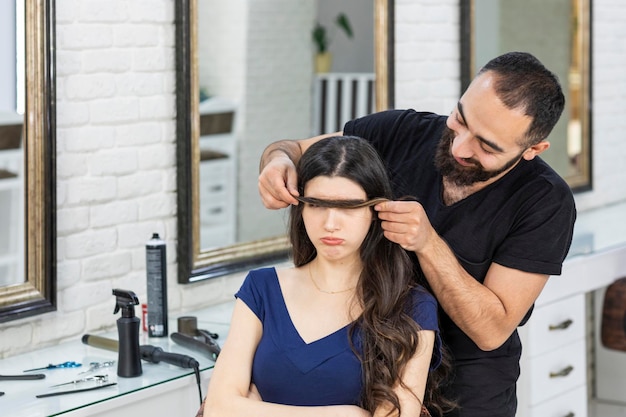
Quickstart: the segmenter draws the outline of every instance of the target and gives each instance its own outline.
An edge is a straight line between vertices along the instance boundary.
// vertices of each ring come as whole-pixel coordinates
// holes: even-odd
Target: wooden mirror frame
[[[286,236],[241,243],[234,245],[211,250],[202,251],[200,247],[199,226],[199,168],[197,163],[191,163],[199,160],[199,112],[198,107],[199,99],[197,53],[194,46],[197,42],[197,24],[196,20],[197,0],[181,0],[176,2],[175,18],[176,26],[177,146],[177,163],[178,243],[177,247],[178,265],[178,282],[185,284],[253,268],[257,266],[287,259],[289,244]],[[376,109],[381,110],[392,107],[393,99],[393,89],[388,87],[393,84],[393,0],[374,0],[374,42]]]
[[[591,23],[592,19],[591,0],[580,0],[581,16],[580,26],[581,30],[577,37],[581,56],[580,70],[581,76],[581,115],[582,133],[581,156],[583,160],[579,171],[574,174],[563,176],[566,181],[574,192],[589,191],[592,187],[592,179],[591,174],[592,170],[591,109]],[[461,87],[460,95],[464,93],[474,76],[473,69],[475,65],[475,34],[474,30],[475,0],[460,1],[461,25],[460,23]]]
[[[23,137],[25,184],[24,196],[25,200],[25,279],[23,283],[0,288],[0,322],[12,320],[56,310],[55,189],[55,84],[54,78],[55,60],[54,25],[55,17],[53,0],[25,0],[25,57],[26,87]]]

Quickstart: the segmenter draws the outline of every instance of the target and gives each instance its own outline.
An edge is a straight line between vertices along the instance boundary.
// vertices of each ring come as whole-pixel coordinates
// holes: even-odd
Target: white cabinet
[[[523,355],[521,361],[521,375],[518,384],[518,416],[531,417],[587,417],[587,362],[585,333],[585,297],[582,293],[547,304],[538,306],[527,324],[519,329],[523,347]]]
[[[605,417],[623,414],[598,413],[595,405],[604,398],[614,401],[626,398],[626,391],[623,387],[626,368],[626,353],[604,350],[605,357],[594,358],[588,353],[595,342],[589,338],[592,334],[596,340],[596,356],[601,350],[597,344],[598,332],[587,327],[589,293],[608,286],[617,279],[626,275],[626,225],[623,221],[626,210],[626,204],[622,203],[579,213],[575,228],[572,248],[563,266],[562,276],[551,276],[537,301],[535,310],[527,325],[518,328],[522,341],[521,373],[517,388],[518,398],[518,417],[587,417],[591,411],[593,417]],[[589,408],[590,399],[595,393],[597,397]],[[592,386],[594,379],[598,385],[597,393]],[[595,298],[596,309],[600,308],[599,298]],[[588,375],[589,364],[593,366],[589,369],[596,374]],[[622,359],[618,365],[617,356]]]
[[[201,248],[212,248],[233,245],[236,241],[237,225],[237,156],[236,137],[234,132],[235,108],[231,103],[220,99],[213,98],[200,103],[200,135],[199,146],[200,150],[199,179],[199,207],[200,241]]]

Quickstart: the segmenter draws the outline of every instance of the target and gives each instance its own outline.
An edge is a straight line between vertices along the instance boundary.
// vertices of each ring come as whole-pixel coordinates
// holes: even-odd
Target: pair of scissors
[[[72,361],[68,361],[63,363],[57,364],[50,364],[44,367],[29,369],[22,372],[29,372],[39,370],[53,369],[64,368],[74,368],[82,366],[82,365],[83,364]]]
[[[104,362],[92,362],[89,364],[89,368],[84,371],[79,373],[78,375],[80,375],[92,372],[103,368],[112,367],[115,363],[115,361],[106,361]]]
[[[75,385],[79,383],[91,381],[95,381],[97,383],[95,384],[100,384],[107,383],[108,381],[108,375],[95,375],[95,376],[83,378],[67,382],[54,385],[50,386],[53,387],[58,387],[66,385]]]

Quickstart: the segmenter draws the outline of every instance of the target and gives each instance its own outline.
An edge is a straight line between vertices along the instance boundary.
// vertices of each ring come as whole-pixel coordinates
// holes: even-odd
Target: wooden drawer
[[[529,383],[530,394],[529,401],[530,405],[534,406],[551,398],[586,384],[586,359],[585,340],[581,339],[573,343],[542,355],[533,358],[527,362],[527,367],[521,372],[529,372],[527,376]]]
[[[530,408],[527,413],[521,413],[522,410],[518,410],[517,416],[522,417],[587,417],[588,413],[588,397],[585,385],[554,398]]]
[[[528,342],[524,345],[525,353],[528,357],[534,357],[570,344],[585,337],[585,299],[583,293],[552,303],[543,306],[536,309],[526,326],[528,326]]]

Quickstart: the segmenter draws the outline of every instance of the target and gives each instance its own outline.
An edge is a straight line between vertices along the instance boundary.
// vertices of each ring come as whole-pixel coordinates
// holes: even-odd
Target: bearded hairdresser
[[[551,146],[546,139],[562,113],[564,98],[558,79],[531,54],[514,52],[494,58],[481,69],[449,116],[406,110],[385,111],[348,122],[341,133],[363,137],[372,143],[383,158],[392,178],[395,196],[415,195],[418,201],[389,201],[376,206],[386,237],[413,254],[417,265],[440,304],[442,336],[454,359],[454,375],[446,396],[458,401],[460,407],[453,416],[472,417],[514,417],[517,408],[516,385],[522,346],[516,329],[528,319],[535,301],[551,275],[559,275],[571,242],[576,212],[572,191],[560,176],[538,156]],[[294,164],[308,147],[326,135],[295,141],[279,141],[269,145],[262,156],[259,190],[265,206],[273,210],[299,203],[292,196],[297,195]]]

